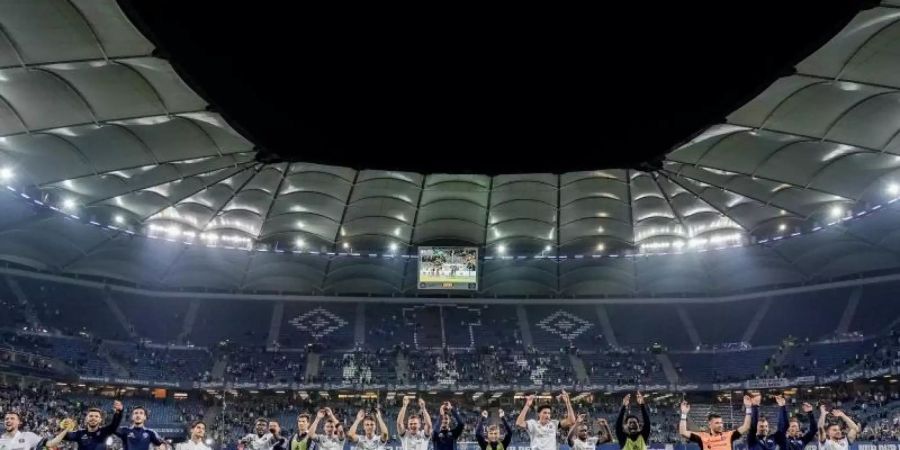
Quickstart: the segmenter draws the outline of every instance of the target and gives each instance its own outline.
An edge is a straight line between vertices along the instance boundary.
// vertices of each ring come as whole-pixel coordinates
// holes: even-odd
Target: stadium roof
[[[394,295],[415,293],[415,259],[403,258],[420,244],[478,245],[486,257],[480,295],[616,295],[715,292],[819,280],[900,268],[895,209],[889,203],[900,195],[900,1],[861,12],[836,36],[746,105],[668,154],[661,170],[608,169],[558,174],[464,175],[362,170],[300,162],[267,164],[256,161],[253,147],[183,81],[166,60],[153,56],[153,45],[139,33],[113,1],[46,0],[0,3],[0,179],[21,196],[4,195],[0,231],[0,258],[39,269],[171,287]]]

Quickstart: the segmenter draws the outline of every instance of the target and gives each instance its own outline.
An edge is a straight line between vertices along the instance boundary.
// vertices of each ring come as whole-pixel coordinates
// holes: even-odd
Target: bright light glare
[[[549,245],[547,245],[544,249],[545,252],[547,252],[551,251],[552,247]]]
[[[343,248],[345,249],[349,248],[349,243],[345,242],[343,244]]]
[[[831,209],[830,213],[833,218],[839,218],[843,213],[843,209],[839,206],[835,206]]]
[[[506,246],[502,244],[497,247],[498,253],[503,254],[506,252]]]
[[[390,251],[392,252],[396,252],[398,248],[398,245],[395,243],[391,243],[389,247]]]
[[[900,193],[900,186],[896,183],[890,183],[887,188],[887,192],[889,195],[896,196]]]
[[[124,217],[120,215],[116,215],[114,218],[114,221],[118,224],[123,224],[125,221]]]
[[[0,180],[6,181],[12,179],[14,176],[13,170],[11,168],[7,167],[3,167],[1,168],[0,169]]]
[[[597,251],[603,251],[605,249],[605,245],[603,243],[599,243],[596,248]]]
[[[295,247],[300,248],[304,248],[305,246],[306,245],[304,240],[299,238],[295,240]]]
[[[786,224],[782,224],[784,223],[780,224],[778,228],[780,232],[781,231],[785,231],[787,227]]]
[[[70,210],[75,208],[76,204],[74,200],[70,198],[68,198],[63,200],[62,205],[64,209]]]

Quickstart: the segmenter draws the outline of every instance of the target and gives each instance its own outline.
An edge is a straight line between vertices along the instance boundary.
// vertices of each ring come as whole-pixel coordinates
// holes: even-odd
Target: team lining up
[[[725,430],[723,418],[716,414],[709,414],[707,431],[688,431],[687,422],[690,405],[684,401],[680,406],[679,436],[699,445],[702,450],[732,450],[734,441],[745,435],[749,450],[801,450],[817,436],[820,450],[847,450],[860,431],[860,427],[842,411],[821,405],[817,422],[811,404],[803,403],[802,408],[810,425],[806,432],[802,431],[798,417],[789,418],[784,396],[773,396],[779,410],[778,428],[770,435],[768,421],[758,413],[762,395],[755,393],[743,396],[745,414],[742,424],[734,430]],[[625,395],[613,432],[605,419],[597,419],[597,431],[592,437],[585,413],[576,416],[568,393],[564,391],[556,398],[566,407],[566,416],[560,420],[554,419],[551,406],[545,403],[536,407],[536,419],[528,419],[535,397],[529,395],[514,424],[528,433],[532,450],[559,450],[558,433],[560,429],[568,430],[566,441],[572,450],[592,450],[613,441],[613,434],[622,450],[647,450],[651,428],[650,419],[644,396],[639,392],[634,395],[642,418],[630,414],[631,394]],[[384,450],[389,438],[388,428],[379,409],[370,415],[361,409],[347,432],[329,407],[324,407],[313,416],[305,413],[298,415],[296,433],[288,437],[282,435],[279,422],[260,418],[255,422],[254,432],[246,435],[238,443],[238,450],[341,450],[348,441],[358,450]],[[111,421],[103,427],[103,412],[97,408],[88,408],[84,420],[84,427],[78,430],[73,419],[61,420],[59,433],[51,438],[44,438],[32,432],[21,431],[22,421],[18,411],[5,412],[5,431],[0,440],[0,450],[40,450],[57,449],[65,442],[76,443],[78,450],[107,450],[107,439],[115,435],[122,440],[123,450],[151,450],[151,445],[160,448],[170,446],[158,433],[146,427],[147,410],[139,405],[131,409],[131,427],[120,427],[124,409],[121,401],[114,401]],[[404,397],[396,425],[403,450],[454,450],[464,429],[465,423],[458,410],[448,401],[443,402],[433,423],[422,398],[418,400],[419,413],[406,417],[411,397]],[[489,410],[483,410],[476,425],[475,435],[481,450],[507,450],[514,432],[501,408],[498,412],[499,424],[490,424]],[[206,424],[196,420],[189,426],[189,439],[174,446],[176,450],[212,450],[205,442]],[[826,421],[829,415],[836,420]],[[357,433],[361,424],[363,432]]]

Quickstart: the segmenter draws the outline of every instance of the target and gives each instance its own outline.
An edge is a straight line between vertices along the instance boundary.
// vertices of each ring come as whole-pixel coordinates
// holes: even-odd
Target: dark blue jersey
[[[759,419],[759,406],[754,405],[752,408],[752,412],[750,428],[747,435],[747,442],[748,450],[775,450],[777,446],[776,435],[771,436],[759,435],[757,434]]]
[[[159,446],[164,442],[156,431],[142,427],[121,427],[115,434],[122,440],[123,446],[123,450],[150,450],[150,445]]]
[[[122,420],[122,412],[116,412],[109,424],[94,431],[90,431],[82,429],[67,433],[63,441],[76,442],[79,450],[107,450],[106,439],[114,435]]]
[[[457,441],[464,429],[465,424],[457,409],[453,408],[450,411],[455,422],[455,426],[448,430],[441,430],[441,418],[439,414],[435,419],[432,430],[432,440],[434,450],[457,450]]]

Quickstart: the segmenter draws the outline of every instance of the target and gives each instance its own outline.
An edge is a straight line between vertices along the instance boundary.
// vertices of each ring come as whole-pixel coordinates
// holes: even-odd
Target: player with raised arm
[[[388,440],[388,429],[383,420],[380,410],[376,410],[376,414],[375,418],[366,415],[364,411],[360,410],[357,415],[355,421],[347,432],[347,436],[349,441],[354,444],[356,449],[361,450],[384,450],[386,444]],[[356,433],[361,422],[363,424],[364,434],[360,436]],[[376,419],[378,430],[376,434]]]
[[[117,430],[115,434],[122,442],[123,446],[123,450],[151,450],[151,445],[164,448],[167,444],[156,431],[145,428],[147,417],[147,411],[143,406],[132,407],[131,418],[132,423],[131,427],[122,427]]]
[[[561,421],[551,420],[552,412],[552,408],[548,405],[542,405],[537,409],[538,419],[527,419],[528,413],[534,402],[534,395],[529,395],[526,399],[526,403],[516,420],[516,426],[527,430],[530,438],[532,450],[558,450],[557,433],[560,427],[567,429],[575,423],[576,419],[568,393],[563,390],[558,398],[564,402],[567,409],[567,417]]]
[[[115,434],[121,423],[122,418],[123,406],[121,402],[117,400],[113,403],[114,414],[109,424],[105,426],[101,427],[103,420],[103,412],[98,408],[88,408],[85,418],[85,428],[74,431],[63,430],[45,445],[50,448],[56,448],[63,442],[76,442],[79,450],[106,450],[107,446],[107,438]]]
[[[249,433],[239,440],[239,449],[258,450],[272,450],[278,442],[278,438],[273,435],[269,430],[269,421],[264,418],[260,418],[255,421],[254,428],[254,432]]]
[[[204,422],[198,420],[191,423],[190,430],[189,429],[190,435],[189,439],[175,446],[175,450],[211,450],[209,446],[204,442],[206,427]]]
[[[449,401],[442,403],[440,410],[440,415],[435,419],[432,438],[434,450],[456,450],[457,446],[457,441],[464,430],[465,423],[458,411]],[[451,427],[451,414],[455,424]]]
[[[776,450],[777,442],[775,435],[769,436],[770,429],[768,420],[764,417],[760,417],[759,409],[762,398],[758,396],[753,398],[751,406],[751,420],[750,431],[747,436],[747,442],[748,450]],[[783,406],[785,402],[783,397],[776,395],[776,401],[779,405]]]
[[[642,419],[640,422],[637,417],[627,413],[630,406],[631,394],[627,394],[623,399],[621,408],[615,424],[615,431],[617,440],[621,450],[646,450],[648,447],[651,428],[650,418],[648,409],[645,403],[645,398],[639,390],[634,397],[641,410]]]
[[[780,407],[778,429],[773,436],[780,450],[802,450],[815,438],[817,430],[816,423],[817,423],[813,413],[814,407],[809,403],[804,402],[801,407],[806,414],[809,424],[809,428],[806,433],[802,433],[798,419],[796,417],[788,419],[788,414],[786,404],[784,397],[777,396],[776,401]]]
[[[598,420],[599,429],[597,435],[592,437],[589,432],[588,426],[585,422],[586,414],[579,414],[576,420],[576,424],[571,427],[566,441],[572,450],[594,450],[601,445],[611,442],[611,437],[608,425],[604,419]]]
[[[513,435],[513,431],[505,415],[505,411],[501,409],[497,412],[504,429],[504,435],[501,441],[499,426],[497,424],[486,426],[485,422],[489,419],[489,411],[483,410],[475,428],[475,436],[481,450],[506,450],[509,446]]]
[[[857,437],[860,431],[860,427],[849,417],[842,411],[837,409],[833,409],[830,414],[834,417],[841,420],[847,427],[846,437],[839,422],[826,423],[827,409],[825,405],[820,405],[820,415],[818,423],[819,429],[819,450],[847,450],[849,446]]]
[[[346,441],[343,429],[340,423],[335,416],[331,408],[327,407],[318,411],[315,420],[309,429],[309,434],[310,438],[316,445],[316,447],[322,450],[343,450]],[[318,424],[322,418],[327,416],[324,426],[324,434],[318,434]]]
[[[402,401],[402,406],[398,414],[396,426],[403,450],[427,450],[431,435],[432,427],[424,399],[419,399],[418,402],[420,415],[412,415],[407,418],[407,409],[411,398],[405,395]]]
[[[690,410],[690,406],[686,401],[682,401],[681,406],[681,415],[679,425],[679,434],[686,439],[696,443],[704,450],[733,450],[733,442],[750,430],[750,424],[751,420],[753,399],[760,394],[755,394],[754,396],[744,395],[743,402],[745,409],[745,416],[742,425],[735,430],[725,431],[722,417],[717,414],[709,414],[707,418],[709,428],[707,432],[692,432],[687,429],[687,420]]]
[[[44,438],[32,432],[25,431],[21,431],[22,420],[20,414],[14,411],[7,411],[4,416],[4,432],[0,437],[0,449],[7,450],[39,450],[45,446],[40,445],[45,442]]]

